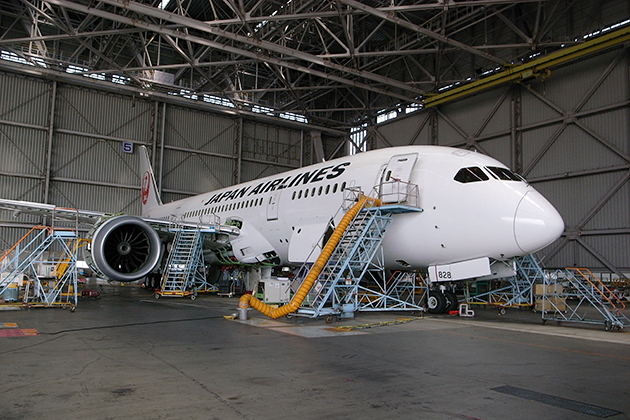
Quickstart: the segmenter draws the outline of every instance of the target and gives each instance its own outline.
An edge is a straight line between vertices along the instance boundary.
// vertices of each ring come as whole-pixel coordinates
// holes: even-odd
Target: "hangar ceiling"
[[[131,86],[147,96],[158,93],[230,108],[233,112],[248,111],[343,130],[373,120],[383,111],[422,104],[424,100],[441,91],[582,42],[587,35],[628,19],[628,2],[573,0],[521,1],[489,0],[468,1],[352,0],[137,0],[0,0],[0,49],[4,60],[20,62],[61,74],[80,74],[96,81]]]

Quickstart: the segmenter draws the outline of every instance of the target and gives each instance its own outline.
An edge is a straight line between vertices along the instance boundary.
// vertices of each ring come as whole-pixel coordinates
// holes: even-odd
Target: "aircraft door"
[[[278,207],[281,190],[277,191],[273,191],[270,195],[267,202],[267,220],[278,220]]]
[[[414,167],[418,157],[418,153],[409,153],[411,154],[396,155],[391,157],[389,162],[382,175],[380,182],[380,197],[382,201],[386,203],[403,202],[407,200],[407,186],[410,181],[411,173]]]

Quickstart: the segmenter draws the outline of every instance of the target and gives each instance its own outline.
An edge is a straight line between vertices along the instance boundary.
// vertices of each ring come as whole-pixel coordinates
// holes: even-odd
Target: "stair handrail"
[[[319,275],[325,266],[348,226],[363,207],[369,202],[380,207],[380,200],[361,195],[357,203],[347,211],[322,250],[321,254],[311,268],[303,283],[295,294],[290,302],[278,308],[274,308],[262,302],[251,294],[246,294],[241,297],[239,301],[239,308],[247,309],[250,306],[267,316],[274,319],[284,316],[297,311],[311,289]]]
[[[375,185],[370,193],[370,197],[377,197],[382,203],[393,204],[400,204],[407,203],[409,206],[418,207],[419,201],[419,188],[417,184],[392,177],[387,181],[381,181],[379,184]],[[391,185],[396,188],[397,191],[386,194],[383,193],[383,185]],[[405,198],[401,200],[401,196]]]
[[[565,269],[578,272],[594,289],[598,291],[601,296],[613,306],[609,311],[620,310],[625,309],[625,305],[622,300],[617,297],[608,287],[587,268],[582,268],[568,267]],[[588,273],[589,277],[596,279],[598,284],[609,293],[608,297],[596,284],[591,281],[591,279],[584,274],[583,270]],[[611,300],[609,296],[614,296],[614,300],[621,304],[621,308],[617,308],[617,305]]]
[[[32,228],[17,242],[1,257],[0,258],[0,262],[2,262],[4,258],[6,258],[10,253],[16,249],[18,245],[28,237],[33,231],[38,230],[48,230],[50,234],[52,232],[52,228],[45,226],[35,226]]]

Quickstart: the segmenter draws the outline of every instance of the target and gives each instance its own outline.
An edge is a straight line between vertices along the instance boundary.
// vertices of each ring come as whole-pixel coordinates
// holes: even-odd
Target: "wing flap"
[[[54,205],[41,203],[22,201],[4,199],[0,199],[0,210],[5,210],[13,212],[14,218],[22,214],[51,217],[57,221],[68,222],[77,222],[82,225],[93,225],[99,221],[107,213],[86,210],[82,210],[60,207]]]

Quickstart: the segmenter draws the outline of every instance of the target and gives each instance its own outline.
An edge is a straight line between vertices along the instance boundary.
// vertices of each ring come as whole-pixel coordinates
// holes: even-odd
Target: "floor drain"
[[[570,410],[603,418],[604,418],[620,414],[623,412],[604,408],[576,401],[524,389],[510,386],[500,386],[502,387],[493,388],[492,390],[506,394],[515,396]]]

